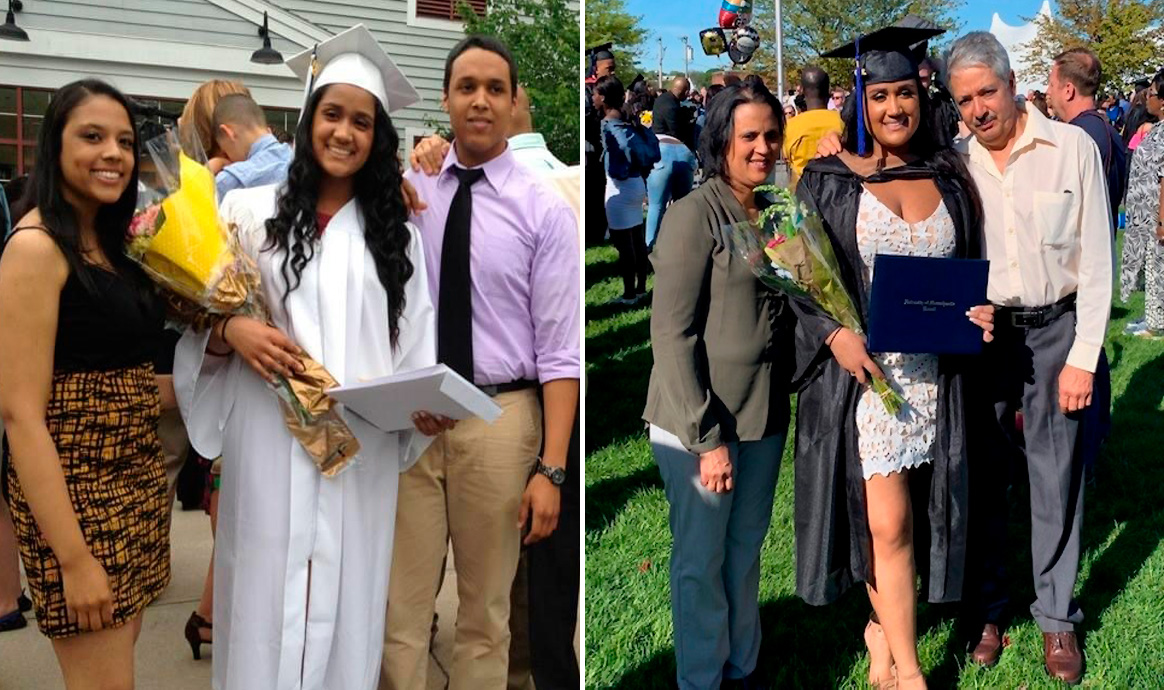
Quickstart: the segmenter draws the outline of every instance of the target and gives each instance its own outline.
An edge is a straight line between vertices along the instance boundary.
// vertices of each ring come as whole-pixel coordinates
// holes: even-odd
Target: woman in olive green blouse
[[[752,683],[760,644],[758,594],[760,549],[769,524],[781,455],[789,423],[788,381],[793,354],[791,316],[784,299],[762,287],[744,261],[733,253],[724,226],[757,217],[765,202],[751,191],[768,179],[779,154],[784,125],[782,108],[774,96],[761,86],[734,85],[721,92],[710,105],[699,145],[708,181],[668,209],[652,258],[656,274],[651,326],[654,361],[644,418],[649,422],[652,447],[669,502],[672,537],[671,588],[678,684],[681,690],[717,689],[725,681]]]

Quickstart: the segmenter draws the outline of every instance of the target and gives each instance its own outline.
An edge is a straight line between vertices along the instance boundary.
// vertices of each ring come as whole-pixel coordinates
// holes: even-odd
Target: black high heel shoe
[[[17,599],[18,607],[21,612],[29,612],[33,607],[32,600],[22,592]]]
[[[202,644],[211,644],[211,640],[204,640],[201,635],[201,629],[212,630],[212,623],[208,622],[204,619],[196,612],[192,613],[186,624],[184,633],[186,639],[190,645],[194,660],[201,660],[201,653],[200,649]]]
[[[0,632],[4,632],[27,628],[27,621],[19,608],[11,612],[0,617]]]

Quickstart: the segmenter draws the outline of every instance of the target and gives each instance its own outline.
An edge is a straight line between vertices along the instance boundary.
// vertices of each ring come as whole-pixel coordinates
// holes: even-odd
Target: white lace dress
[[[869,353],[906,402],[896,416],[890,415],[877,395],[867,386],[859,399],[856,415],[859,454],[862,462],[863,477],[867,480],[878,474],[885,475],[932,462],[936,433],[938,355],[929,354],[900,353]],[[856,226],[856,235],[866,290],[872,284],[874,260],[877,254],[941,257],[953,256],[955,249],[955,226],[943,201],[926,220],[910,224],[892,212],[866,188],[861,195]]]

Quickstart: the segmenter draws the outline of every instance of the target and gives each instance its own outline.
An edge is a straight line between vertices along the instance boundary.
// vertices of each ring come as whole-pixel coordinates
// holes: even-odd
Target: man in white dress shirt
[[[973,660],[986,666],[997,662],[1003,643],[998,627],[1005,605],[1006,488],[1011,462],[1022,451],[1013,440],[1022,434],[1030,483],[1032,561],[1036,598],[1030,611],[1044,632],[1045,667],[1051,676],[1075,684],[1083,678],[1083,659],[1075,631],[1084,616],[1072,596],[1078,572],[1083,501],[1082,465],[1079,444],[1080,418],[1093,403],[1093,387],[1110,311],[1113,257],[1109,206],[1102,163],[1095,142],[1080,128],[1047,120],[1038,110],[1015,104],[1015,81],[1005,49],[990,33],[974,32],[956,41],[948,56],[950,91],[973,135],[959,144],[983,201],[985,248],[990,263],[988,298],[997,306],[995,340],[984,348],[981,405],[983,430],[972,439],[971,482],[972,519],[968,585],[964,594],[977,637]],[[1023,410],[1023,430],[1014,432],[1014,412]]]

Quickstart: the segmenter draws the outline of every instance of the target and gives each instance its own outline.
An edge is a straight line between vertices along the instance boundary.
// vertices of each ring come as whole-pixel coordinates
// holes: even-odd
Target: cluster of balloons
[[[723,0],[718,17],[718,25],[700,32],[700,42],[706,55],[718,55],[727,52],[734,65],[743,65],[750,60],[760,44],[760,38],[758,32],[750,26],[752,7],[751,0]]]

